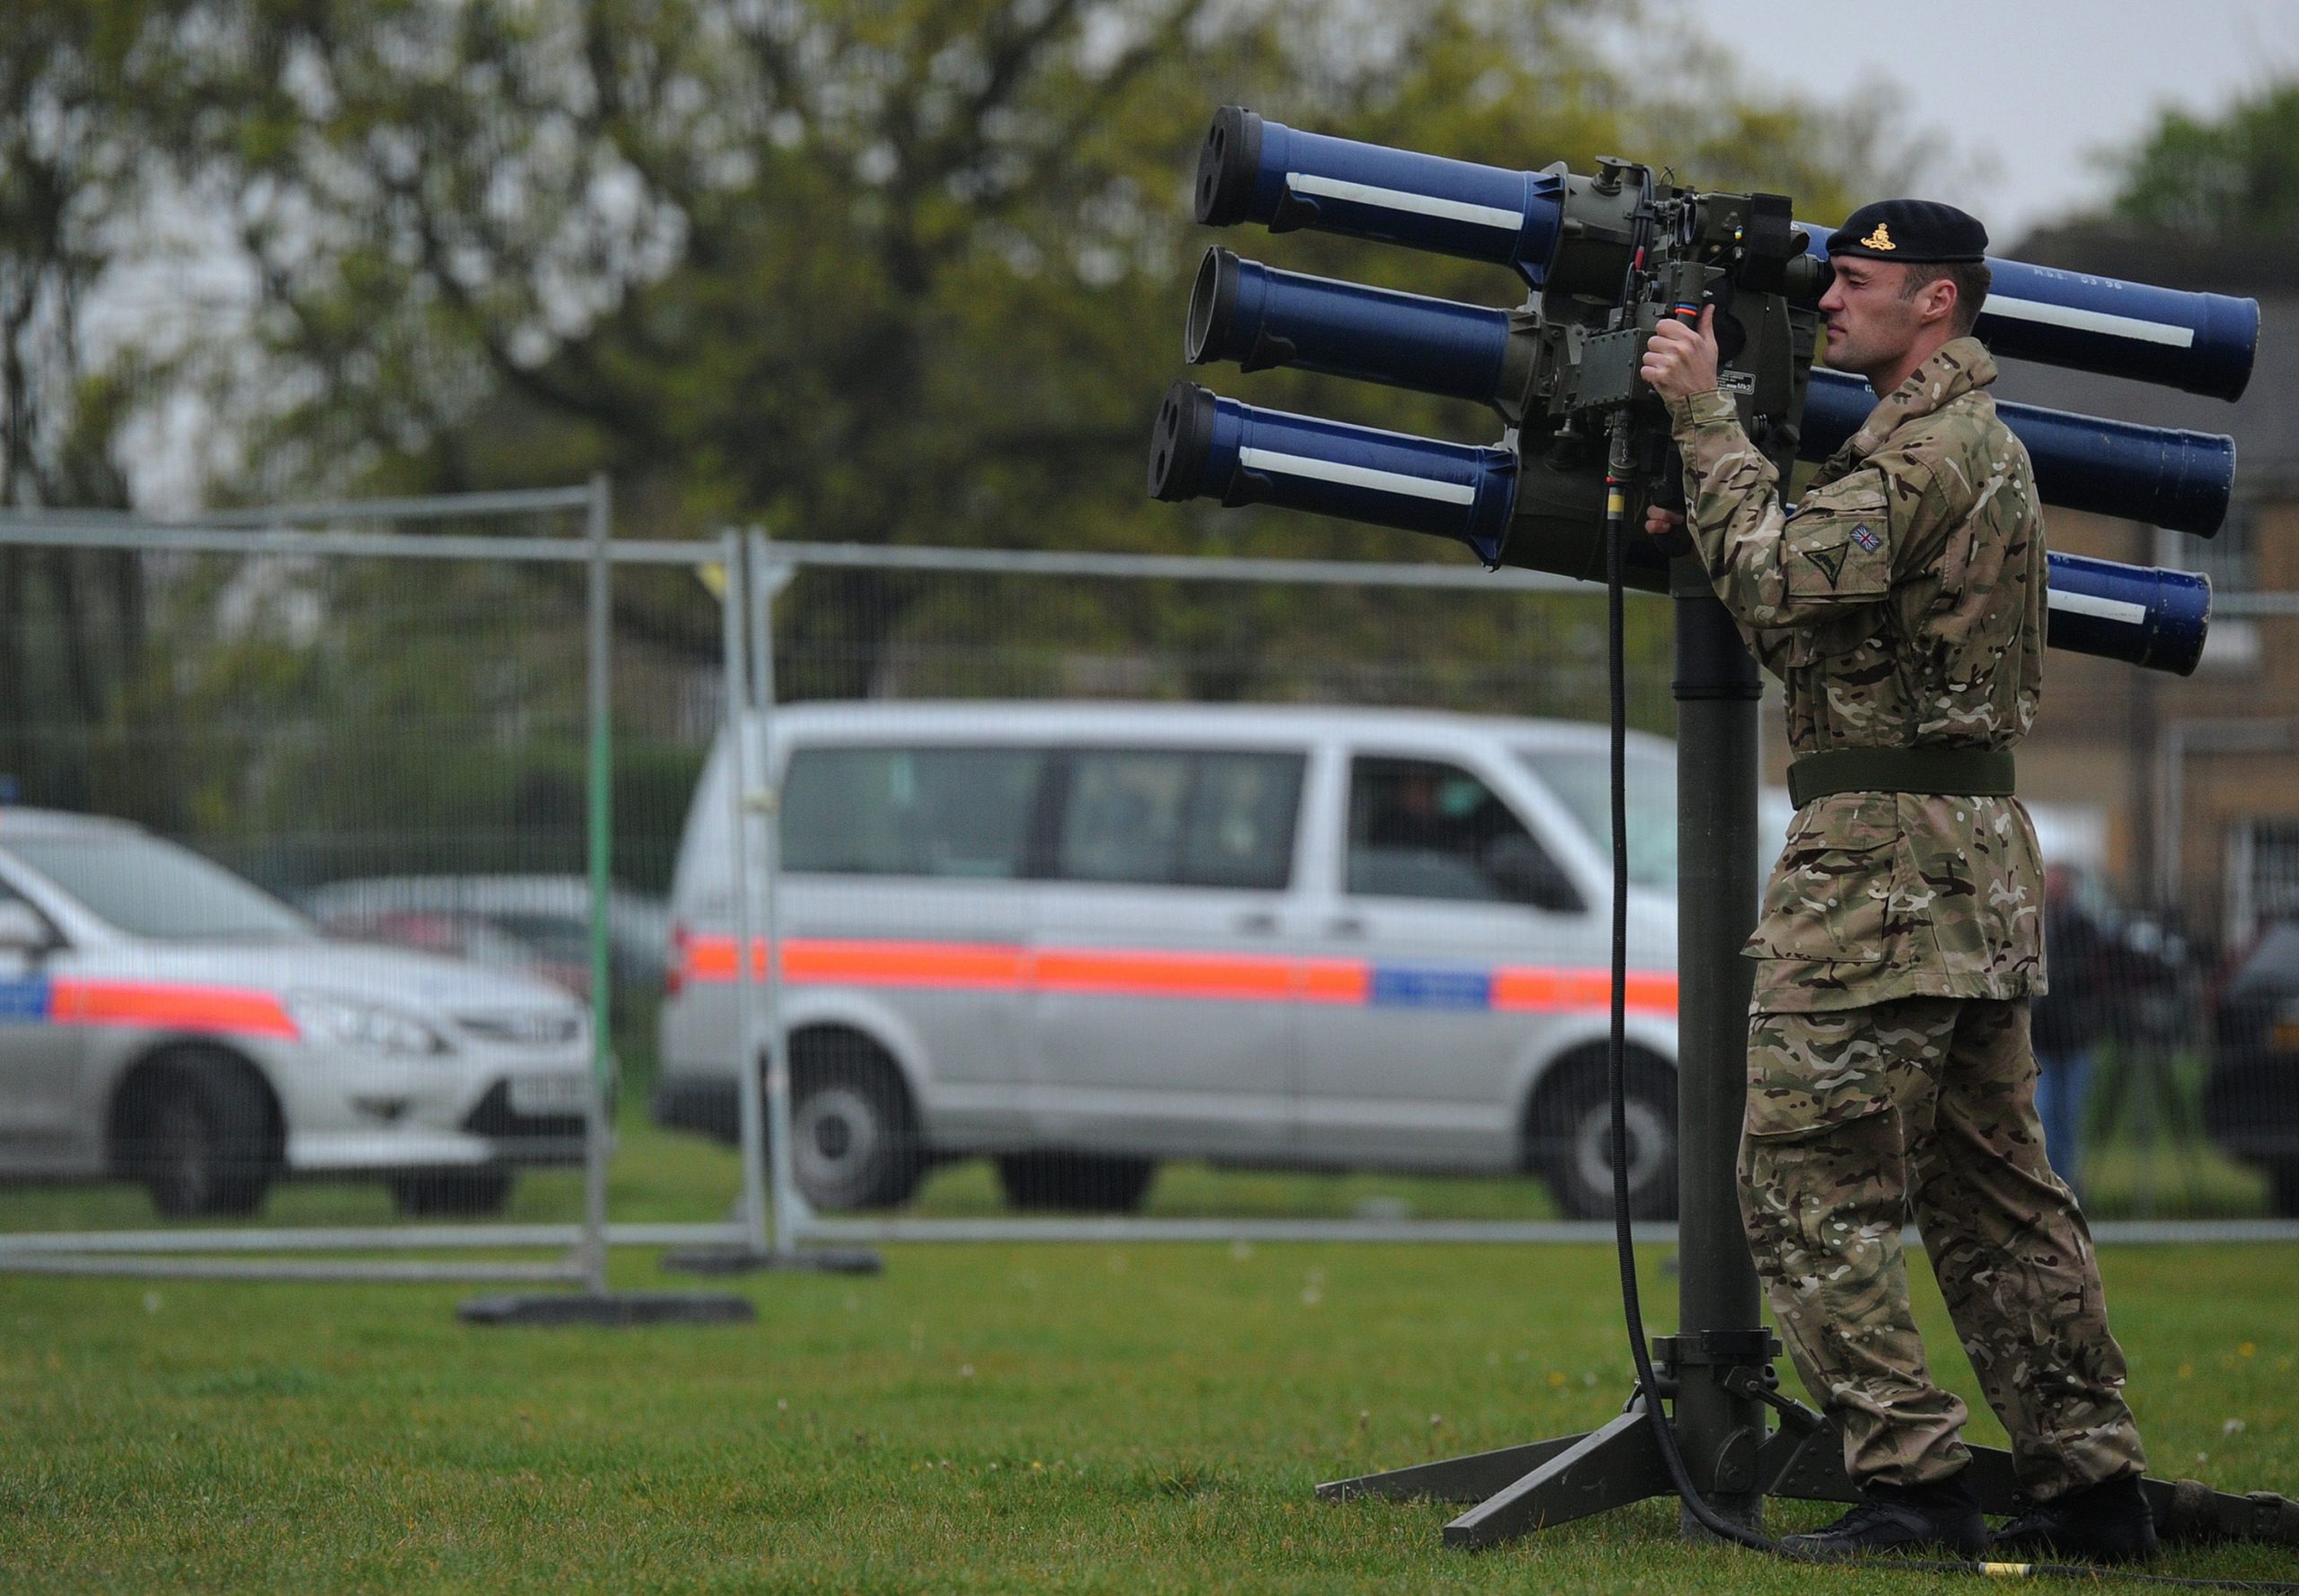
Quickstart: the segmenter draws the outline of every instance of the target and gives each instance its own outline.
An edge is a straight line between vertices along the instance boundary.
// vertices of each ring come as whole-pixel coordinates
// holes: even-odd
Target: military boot
[[[2158,1547],[2151,1511],[2141,1487],[2141,1476],[2129,1474],[2030,1506],[1989,1537],[1988,1554],[1992,1559],[2029,1561],[2064,1557],[2103,1564],[2119,1564],[2151,1557]]]
[[[1905,1487],[1875,1481],[1863,1488],[1858,1505],[1822,1530],[1784,1537],[1779,1542],[1782,1551],[1805,1558],[1838,1559],[1894,1550],[1944,1551],[1961,1558],[1977,1558],[1986,1548],[1987,1533],[1968,1468],[1944,1479]]]

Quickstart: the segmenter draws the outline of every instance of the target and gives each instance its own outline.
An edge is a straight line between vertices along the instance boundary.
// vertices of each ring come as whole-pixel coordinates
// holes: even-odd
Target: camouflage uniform
[[[1850,791],[1811,800],[1797,815],[1745,952],[1757,960],[1740,1193],[1752,1249],[1784,1340],[1806,1383],[1845,1431],[1847,1470],[1855,1483],[1925,1484],[1962,1468],[1964,1404],[1932,1383],[1909,1308],[1899,1229],[1912,1202],[1965,1349],[2009,1433],[2022,1485],[2042,1501],[2144,1467],[2084,1220],[2042,1154],[2025,1000],[2044,991],[2040,864],[2032,824],[2016,798]],[[2010,748],[2028,731],[2039,702],[2047,594],[2045,551],[2027,455],[1983,392],[1996,372],[1983,345],[1962,337],[1939,349],[1819,471],[1793,516],[1721,391],[1670,401],[1675,435],[1686,460],[1688,530],[1712,582],[1760,661],[1784,683],[1790,742],[1798,755],[1844,747]]]

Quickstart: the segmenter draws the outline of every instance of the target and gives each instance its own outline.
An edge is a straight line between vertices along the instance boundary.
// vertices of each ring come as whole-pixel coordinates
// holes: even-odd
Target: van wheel
[[[412,1171],[391,1177],[386,1183],[400,1213],[408,1217],[473,1217],[498,1214],[505,1209],[515,1183],[512,1171],[496,1167]]]
[[[913,1110],[895,1067],[876,1045],[852,1032],[821,1032],[795,1037],[792,1044],[792,1161],[796,1184],[809,1205],[829,1211],[898,1205],[912,1195],[926,1169]]]
[[[1610,1219],[1614,1212],[1610,1105],[1604,1054],[1594,1051],[1563,1062],[1537,1094],[1527,1119],[1528,1165],[1546,1177],[1564,1215],[1576,1219]],[[1631,1054],[1625,1062],[1625,1097],[1629,1177],[1629,1216],[1640,1220],[1671,1220],[1678,1212],[1677,1079],[1673,1068],[1649,1054]]]
[[[271,1131],[271,1105],[263,1085],[233,1059],[219,1058],[157,1070],[134,1080],[115,1110],[116,1146],[123,1172],[145,1185],[158,1212],[170,1217],[247,1215],[260,1209],[275,1172]]]
[[[1139,1210],[1158,1170],[1154,1160],[1056,1151],[1037,1151],[1000,1156],[996,1161],[1000,1183],[1009,1203],[1017,1208],[1078,1212],[1125,1213]]]

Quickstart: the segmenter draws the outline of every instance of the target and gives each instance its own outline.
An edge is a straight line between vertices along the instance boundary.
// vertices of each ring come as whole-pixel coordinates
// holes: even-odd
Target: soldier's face
[[[1917,303],[1903,296],[1907,266],[1846,255],[1833,260],[1834,282],[1819,304],[1826,318],[1826,358],[1832,367],[1867,375],[1897,369],[1913,348],[1923,320]]]

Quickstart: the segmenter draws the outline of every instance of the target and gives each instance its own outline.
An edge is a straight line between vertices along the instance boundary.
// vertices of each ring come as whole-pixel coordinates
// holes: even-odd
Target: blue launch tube
[[[1511,345],[1509,312],[1275,269],[1217,247],[1208,251],[1198,272],[1188,316],[1184,354],[1194,364],[1233,360],[1247,370],[1285,366],[1487,403],[1502,393]],[[2030,453],[2039,496],[2047,503],[2210,536],[2224,522],[2233,489],[2236,451],[2231,436],[2136,425],[2005,401],[1997,411]],[[1808,393],[1798,453],[1808,460],[1823,460],[1860,428],[1876,402],[1864,380],[1845,374],[1815,368]]]
[[[1513,171],[1296,130],[1234,105],[1219,110],[1200,155],[1195,210],[1200,223],[1224,226],[1252,220],[1279,232],[1308,227],[1512,267],[1536,285],[1555,251],[1564,191],[1562,179],[1547,172]]]
[[[2201,657],[2207,635],[2211,596],[2208,578],[2197,573],[2129,565],[2069,554],[2049,554],[2048,644],[2051,647],[2101,657],[2184,676],[2193,673]]]
[[[1231,105],[1218,111],[1201,154],[1196,189],[1197,220],[1218,226],[1254,221],[1281,232],[1305,227],[1476,260],[1513,269],[1537,290],[1555,260],[1563,225],[1566,181],[1557,172],[1514,171],[1303,132]],[[1990,258],[1995,283],[1977,331],[1996,355],[2168,385],[2232,401],[2243,392],[2251,370],[2259,316],[2256,300],[2170,289]],[[1807,226],[1809,251],[1824,258],[1830,229]]]
[[[1174,384],[1161,407],[1153,442],[1149,486],[1153,498],[1177,501],[1202,496],[1219,498],[1226,507],[1255,502],[1452,538],[1470,546],[1490,565],[1498,563],[1513,512],[1518,460],[1509,449],[1458,445],[1245,405],[1185,381]]]
[[[1991,283],[1975,332],[1996,354],[2073,369],[2144,381],[2233,401],[2241,397],[2250,378],[2260,318],[2257,300],[2209,293],[2172,290],[2134,282],[2056,269],[1990,256]],[[1830,228],[1810,226],[1808,251],[1825,260]]]
[[[1507,449],[1456,445],[1248,406],[1184,380],[1168,390],[1155,427],[1149,475],[1150,495],[1170,502],[1211,497],[1229,506],[1260,503],[1448,537],[1467,544],[1488,565],[1501,564],[1516,510],[1520,478],[1517,458]],[[2191,673],[2201,656],[2209,618],[2209,582],[2197,575],[2053,553],[2049,558],[2048,645],[2181,675]],[[1659,547],[1639,533],[1633,547],[1632,585],[1658,590],[1667,584]],[[1509,549],[1510,562],[1585,577],[1574,556],[1549,564],[1539,547]]]
[[[1509,313],[1480,306],[1275,269],[1216,247],[1206,251],[1194,284],[1186,324],[1185,356],[1192,365],[1232,360],[1246,370],[1290,366],[1484,403],[1500,392],[1508,354]]]

